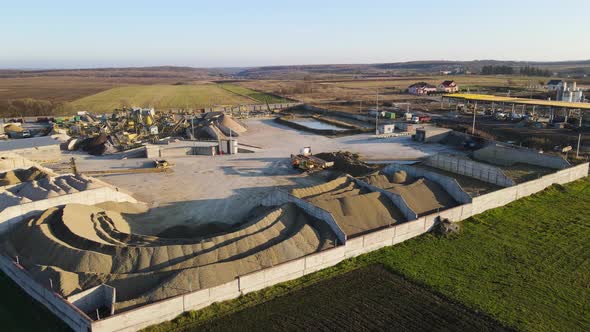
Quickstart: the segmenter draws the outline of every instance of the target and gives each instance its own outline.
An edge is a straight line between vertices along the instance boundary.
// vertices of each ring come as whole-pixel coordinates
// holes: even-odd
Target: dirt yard
[[[148,204],[151,209],[149,213],[133,224],[133,231],[145,234],[157,234],[167,228],[176,225],[195,225],[211,223],[233,224],[242,221],[253,207],[274,188],[282,188],[288,191],[294,188],[311,186],[324,182],[322,178],[311,177],[292,169],[290,165],[290,154],[298,153],[302,147],[310,146],[314,153],[338,151],[339,150],[360,153],[362,158],[368,160],[394,160],[417,159],[449,149],[441,145],[421,144],[412,141],[407,137],[382,139],[371,139],[369,135],[358,135],[333,138],[302,132],[276,124],[271,120],[251,120],[246,122],[249,130],[238,138],[240,143],[261,147],[260,151],[229,156],[193,156],[170,159],[175,165],[172,173],[132,174],[102,176],[100,179],[131,193],[134,197]],[[75,154],[80,171],[84,171],[139,167],[146,167],[151,161],[147,159],[137,159],[119,160]],[[64,162],[68,161],[71,155],[64,155]]]

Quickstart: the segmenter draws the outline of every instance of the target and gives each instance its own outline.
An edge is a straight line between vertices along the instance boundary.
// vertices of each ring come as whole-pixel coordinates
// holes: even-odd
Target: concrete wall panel
[[[238,279],[234,279],[236,280],[215,287],[209,288],[210,292],[210,297],[212,302],[220,302],[238,297],[241,294],[239,288],[239,284]]]
[[[363,236],[364,240],[363,246],[366,252],[368,252],[382,248],[387,246],[391,246],[393,244],[393,240],[397,227],[395,226],[388,228],[370,233]]]
[[[511,179],[507,177],[501,169],[497,167],[463,158],[459,158],[451,155],[437,154],[426,159],[424,163],[429,166],[437,168],[458,174],[478,179],[483,181],[505,187],[516,185],[516,183]]]
[[[184,304],[183,297],[179,296],[151,304],[103,319],[92,323],[92,331],[95,332],[121,332],[136,331],[151,325],[168,320],[172,319],[184,312]]]
[[[198,291],[186,294],[183,296],[184,302],[184,310],[198,310],[208,306],[212,303],[210,297],[210,293],[209,289],[204,289]]]
[[[336,248],[327,250],[311,255],[305,257],[305,274],[309,274],[329,266],[335,265],[341,261],[345,258],[346,246],[341,246]]]
[[[564,159],[558,156],[547,154],[538,153],[537,151],[525,148],[500,144],[492,144],[474,152],[474,157],[475,159],[498,165],[512,165],[518,163],[522,163],[557,169],[562,169],[570,167],[570,164]]]
[[[364,237],[357,237],[352,239],[348,239],[345,246],[345,258],[348,258],[355,257],[362,254],[366,252],[364,249]]]

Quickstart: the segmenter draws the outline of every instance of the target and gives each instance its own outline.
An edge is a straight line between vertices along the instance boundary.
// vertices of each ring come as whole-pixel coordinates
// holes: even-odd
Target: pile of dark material
[[[100,156],[101,155],[119,152],[119,151],[114,145],[111,138],[107,134],[102,133],[97,136],[92,138],[88,138],[80,143],[80,147],[83,151],[87,152],[92,155]]]
[[[360,160],[358,155],[350,152],[344,151],[337,151],[339,152],[324,153],[320,153],[314,156],[329,162],[334,162],[333,170],[348,174],[352,176],[357,177],[364,176],[377,171],[381,170],[381,165],[374,165],[368,164]]]
[[[461,224],[459,223],[454,223],[447,219],[443,219],[438,222],[435,226],[433,230],[434,234],[441,236],[448,236],[452,234],[457,234],[461,232]]]

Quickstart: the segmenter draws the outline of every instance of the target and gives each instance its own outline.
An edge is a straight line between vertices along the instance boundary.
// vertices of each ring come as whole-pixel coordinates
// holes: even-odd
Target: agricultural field
[[[465,220],[461,234],[444,237],[428,234],[401,244],[345,261],[338,265],[308,276],[194,312],[182,315],[173,321],[152,327],[148,331],[166,331],[172,329],[184,331],[231,328],[238,318],[249,317],[250,321],[242,324],[267,324],[257,316],[244,316],[249,312],[256,312],[265,317],[277,316],[281,329],[301,329],[298,323],[287,318],[285,313],[301,316],[309,315],[317,318],[314,327],[332,322],[332,306],[336,305],[343,309],[346,319],[362,321],[365,311],[377,301],[376,312],[389,296],[389,306],[398,309],[404,306],[403,300],[390,294],[384,288],[374,300],[366,299],[367,293],[341,301],[335,294],[344,293],[348,287],[357,292],[371,292],[360,287],[351,287],[352,280],[341,276],[347,272],[377,264],[409,281],[435,293],[439,297],[491,317],[502,326],[521,331],[590,331],[590,247],[590,177],[564,186],[556,185],[540,193]],[[305,302],[305,306],[294,308],[291,299],[307,299],[306,295],[329,291],[333,289],[335,293],[326,293],[325,297],[313,296]],[[423,321],[423,310],[411,311],[413,320]],[[329,288],[307,288],[329,279]],[[267,325],[249,325],[263,328]],[[342,301],[350,301],[347,307]],[[371,285],[369,281],[359,283]]]
[[[212,106],[216,106],[243,104],[250,104],[254,102],[249,98],[241,96],[221,88],[217,85],[211,84],[167,85],[158,84],[156,85],[139,85],[127,86],[115,88],[76,100],[71,103],[75,109],[98,113],[111,112],[113,109],[125,106],[130,107],[134,106],[139,107],[153,107],[161,110],[165,109],[202,108]]]
[[[333,110],[353,112],[365,112],[376,106],[376,98],[379,93],[379,104],[386,107],[394,103],[412,103],[412,109],[425,111],[429,111],[440,108],[440,101],[434,97],[421,97],[407,94],[406,90],[411,84],[423,81],[438,86],[443,80],[455,80],[463,90],[472,92],[483,93],[506,94],[510,90],[511,94],[515,96],[521,94],[528,97],[531,91],[530,87],[542,87],[548,78],[539,77],[509,76],[492,76],[476,75],[438,76],[419,76],[399,77],[359,80],[348,79],[342,80],[258,80],[240,82],[234,84],[247,88],[279,95]]]
[[[235,94],[249,98],[258,103],[267,103],[271,104],[276,103],[284,103],[288,101],[286,99],[277,97],[266,93],[253,90],[240,86],[232,84],[227,83],[223,83],[218,85],[218,86]]]
[[[192,330],[207,331],[262,331],[343,330],[366,331],[389,330],[412,331],[439,330],[494,331],[503,331],[503,327],[491,319],[443,298],[388,271],[379,265],[372,265],[323,281],[299,291],[242,311],[228,317],[222,317]]]
[[[170,84],[177,82],[179,78],[155,77],[119,77],[113,74],[113,76],[104,76],[100,77],[94,76],[40,76],[6,77],[0,77],[0,117],[72,114],[76,111],[72,106],[70,102],[114,88],[131,85]]]

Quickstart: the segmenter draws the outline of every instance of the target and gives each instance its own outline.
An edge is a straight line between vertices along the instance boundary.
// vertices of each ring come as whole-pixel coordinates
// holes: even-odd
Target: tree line
[[[483,66],[481,72],[482,75],[512,75],[516,73],[515,69],[513,67],[505,65],[500,65],[496,66],[492,65]],[[551,76],[550,70],[539,69],[541,68],[532,67],[527,65],[519,69],[519,74],[525,76]]]
[[[551,76],[551,75],[550,71],[545,69],[545,70],[538,68],[529,66],[525,66],[520,68],[520,74],[524,76],[542,76],[546,77]]]
[[[514,74],[514,68],[512,67],[503,65],[499,66],[490,65],[488,66],[484,66],[482,69],[482,75],[510,75]]]
[[[29,98],[17,99],[0,101],[0,117],[16,117],[39,116],[62,115],[75,114],[75,109],[71,104],[64,102],[56,102],[45,100],[40,100]]]

